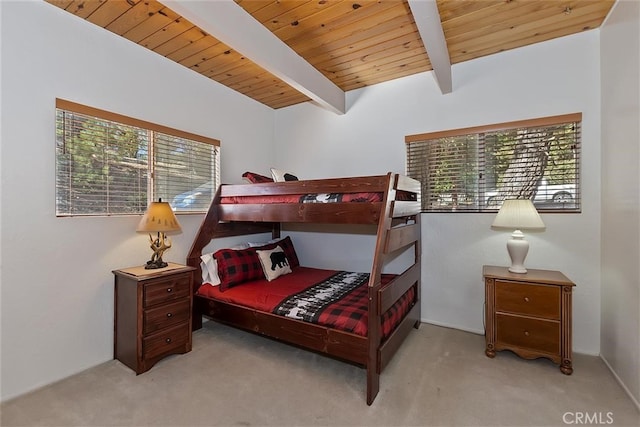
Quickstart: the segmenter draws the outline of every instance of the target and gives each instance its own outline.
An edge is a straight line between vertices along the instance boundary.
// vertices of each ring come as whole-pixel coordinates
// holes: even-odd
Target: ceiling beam
[[[452,92],[452,75],[450,58],[441,22],[436,0],[408,0],[409,5],[433,69],[435,79],[440,88],[441,92],[445,94]]]
[[[346,110],[345,93],[338,87],[232,0],[204,1],[182,0],[163,0],[162,3],[212,36],[244,56],[322,106],[338,114],[344,114]]]

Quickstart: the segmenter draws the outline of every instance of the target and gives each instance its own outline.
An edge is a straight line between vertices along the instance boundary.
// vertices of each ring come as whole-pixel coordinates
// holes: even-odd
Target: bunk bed
[[[276,314],[270,310],[248,306],[225,298],[218,298],[215,293],[203,291],[202,277],[197,274],[194,283],[193,328],[198,330],[202,325],[202,316],[233,326],[340,359],[366,368],[367,376],[366,402],[371,405],[379,390],[380,374],[412,329],[420,326],[420,274],[421,270],[420,219],[420,182],[399,174],[389,173],[385,175],[376,176],[234,185],[221,185],[218,190],[195,238],[187,260],[188,265],[199,268],[204,248],[217,238],[269,232],[275,240],[280,237],[281,223],[371,224],[377,230],[371,270],[363,284],[364,332],[347,331],[342,328],[307,322]],[[386,260],[391,254],[404,249],[413,252],[412,263],[402,274],[390,275],[381,273]],[[285,276],[289,282],[307,267],[295,267],[292,274]],[[263,285],[258,281],[251,286],[259,287]],[[388,322],[389,317],[395,318],[392,324]]]

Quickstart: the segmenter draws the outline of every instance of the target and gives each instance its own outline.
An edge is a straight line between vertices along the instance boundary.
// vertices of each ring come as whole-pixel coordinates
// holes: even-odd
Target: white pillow
[[[205,254],[201,256],[201,261],[200,265],[202,273],[202,283],[208,283],[214,286],[216,286],[222,283],[218,273],[217,262],[213,256],[213,254]],[[233,250],[243,250],[255,246],[261,246],[268,243],[250,243],[241,243],[229,248]],[[274,242],[280,239],[275,239]]]
[[[261,263],[264,274],[268,281],[271,281],[282,275],[287,274],[292,272],[288,261],[283,250],[280,246],[276,246],[274,249],[268,250],[256,250]]]
[[[242,243],[238,244],[229,248],[229,249],[236,250],[243,250],[248,248],[252,246],[251,245],[250,243]]]
[[[297,181],[299,180],[298,177],[290,173],[274,168],[270,168],[273,181],[276,182]]]
[[[272,239],[268,241],[264,242],[248,242],[247,244],[248,246],[246,247],[257,247],[262,246],[280,241],[283,238],[275,238],[277,239]]]
[[[270,168],[272,177],[275,182],[285,182],[285,178],[284,176],[286,172],[283,171],[275,168]]]
[[[211,253],[209,254],[205,254],[201,256],[201,261],[200,265],[202,273],[202,282],[211,284],[212,286],[216,286],[220,284],[221,280],[218,273],[217,262]],[[242,250],[256,246],[262,246],[266,244],[273,243],[281,239],[273,239],[268,242],[258,243],[253,243],[247,242],[238,244],[229,248],[233,250]]]
[[[203,284],[208,283],[213,286],[218,286],[221,282],[218,274],[217,267],[217,263],[215,259],[212,254],[206,254],[201,256],[201,260],[202,260],[200,264],[202,272],[202,280]]]

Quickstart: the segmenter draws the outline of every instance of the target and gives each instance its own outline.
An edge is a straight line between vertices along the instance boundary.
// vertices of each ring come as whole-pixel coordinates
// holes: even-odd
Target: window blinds
[[[171,203],[175,200],[182,201],[188,196],[200,192],[188,205],[172,206],[178,211],[206,211],[219,181],[219,149],[217,141],[170,129],[165,127],[64,101],[58,100],[56,114],[56,212],[58,216],[77,215],[143,214],[150,201],[161,199]]]
[[[580,212],[580,156],[581,114],[571,114],[546,118],[411,136],[407,136],[407,174],[422,183],[423,212],[480,212],[497,210],[505,199],[527,198],[532,200],[539,211],[558,212]]]

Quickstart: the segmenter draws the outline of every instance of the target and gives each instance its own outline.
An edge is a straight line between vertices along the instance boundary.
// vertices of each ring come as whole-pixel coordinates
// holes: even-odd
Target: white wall
[[[55,218],[55,97],[62,98],[221,140],[223,182],[241,182],[241,172],[248,169],[263,170],[272,157],[273,114],[272,110],[145,49],[44,2],[17,2],[1,1],[2,70],[1,193],[1,271],[2,401],[113,358],[113,269],[142,264],[151,256],[146,236],[134,232],[139,217]],[[173,247],[165,254],[168,261],[184,262],[202,215],[178,216],[185,232],[173,238]]]
[[[640,3],[633,1],[619,1],[609,15],[601,30],[602,150],[602,297],[601,354],[640,408],[640,263],[640,154]]]
[[[222,140],[223,182],[238,182],[244,169],[266,173],[268,165],[283,168],[304,178],[377,174],[405,170],[404,135],[573,112],[583,112],[583,213],[578,215],[542,215],[548,230],[527,236],[532,246],[526,263],[529,267],[561,270],[578,284],[574,296],[574,350],[597,355],[600,348],[600,175],[600,90],[599,31],[592,31],[453,66],[454,93],[442,96],[429,72],[348,93],[349,112],[341,117],[306,103],[275,112],[180,66],[45,3],[0,1],[2,56],[1,152],[0,247],[2,401],[112,358],[113,320],[113,269],[139,264],[149,259],[146,237],[133,233],[139,217],[81,218],[55,218],[54,193],[54,98],[59,97]],[[423,320],[482,333],[482,264],[508,264],[505,244],[509,234],[490,230],[493,214],[431,214],[423,216]],[[351,227],[338,227],[332,235],[292,229],[301,260],[332,268],[353,267],[368,271],[374,239],[359,226],[354,240]],[[174,238],[174,247],[166,254],[169,261],[183,262],[202,216],[179,216],[185,233]],[[616,346],[611,358],[632,369],[624,375],[637,376],[637,365]],[[615,335],[618,319],[606,313],[602,325]],[[607,230],[613,211],[604,209],[604,226]],[[614,304],[633,294],[623,292],[616,297]],[[633,263],[625,263],[626,273],[632,274]],[[634,284],[633,280],[621,282],[620,289]],[[614,343],[621,345],[625,338],[617,337]],[[633,219],[637,222],[637,200]],[[611,311],[603,300],[603,311]],[[604,268],[611,267],[602,256]]]
[[[453,67],[454,93],[442,96],[430,72],[348,92],[348,114],[338,116],[309,104],[303,104],[276,111],[275,135],[277,166],[305,178],[334,177],[385,173],[389,171],[405,171],[405,135],[576,112],[583,112],[582,188],[583,214],[542,214],[547,230],[543,233],[529,233],[531,248],[527,261],[528,267],[560,270],[577,284],[574,296],[574,349],[580,353],[599,354],[600,294],[600,117],[599,33],[595,30],[459,64]],[[423,214],[423,297],[422,316],[425,321],[483,333],[484,287],[481,274],[483,264],[508,265],[509,261],[505,246],[509,233],[493,232],[490,227],[494,214]],[[350,264],[359,269],[371,268],[364,258],[373,252],[374,238],[369,238],[370,252],[362,250],[362,242],[368,242],[364,236],[354,240],[343,234],[333,235],[296,233],[295,239],[301,258],[322,265]]]

